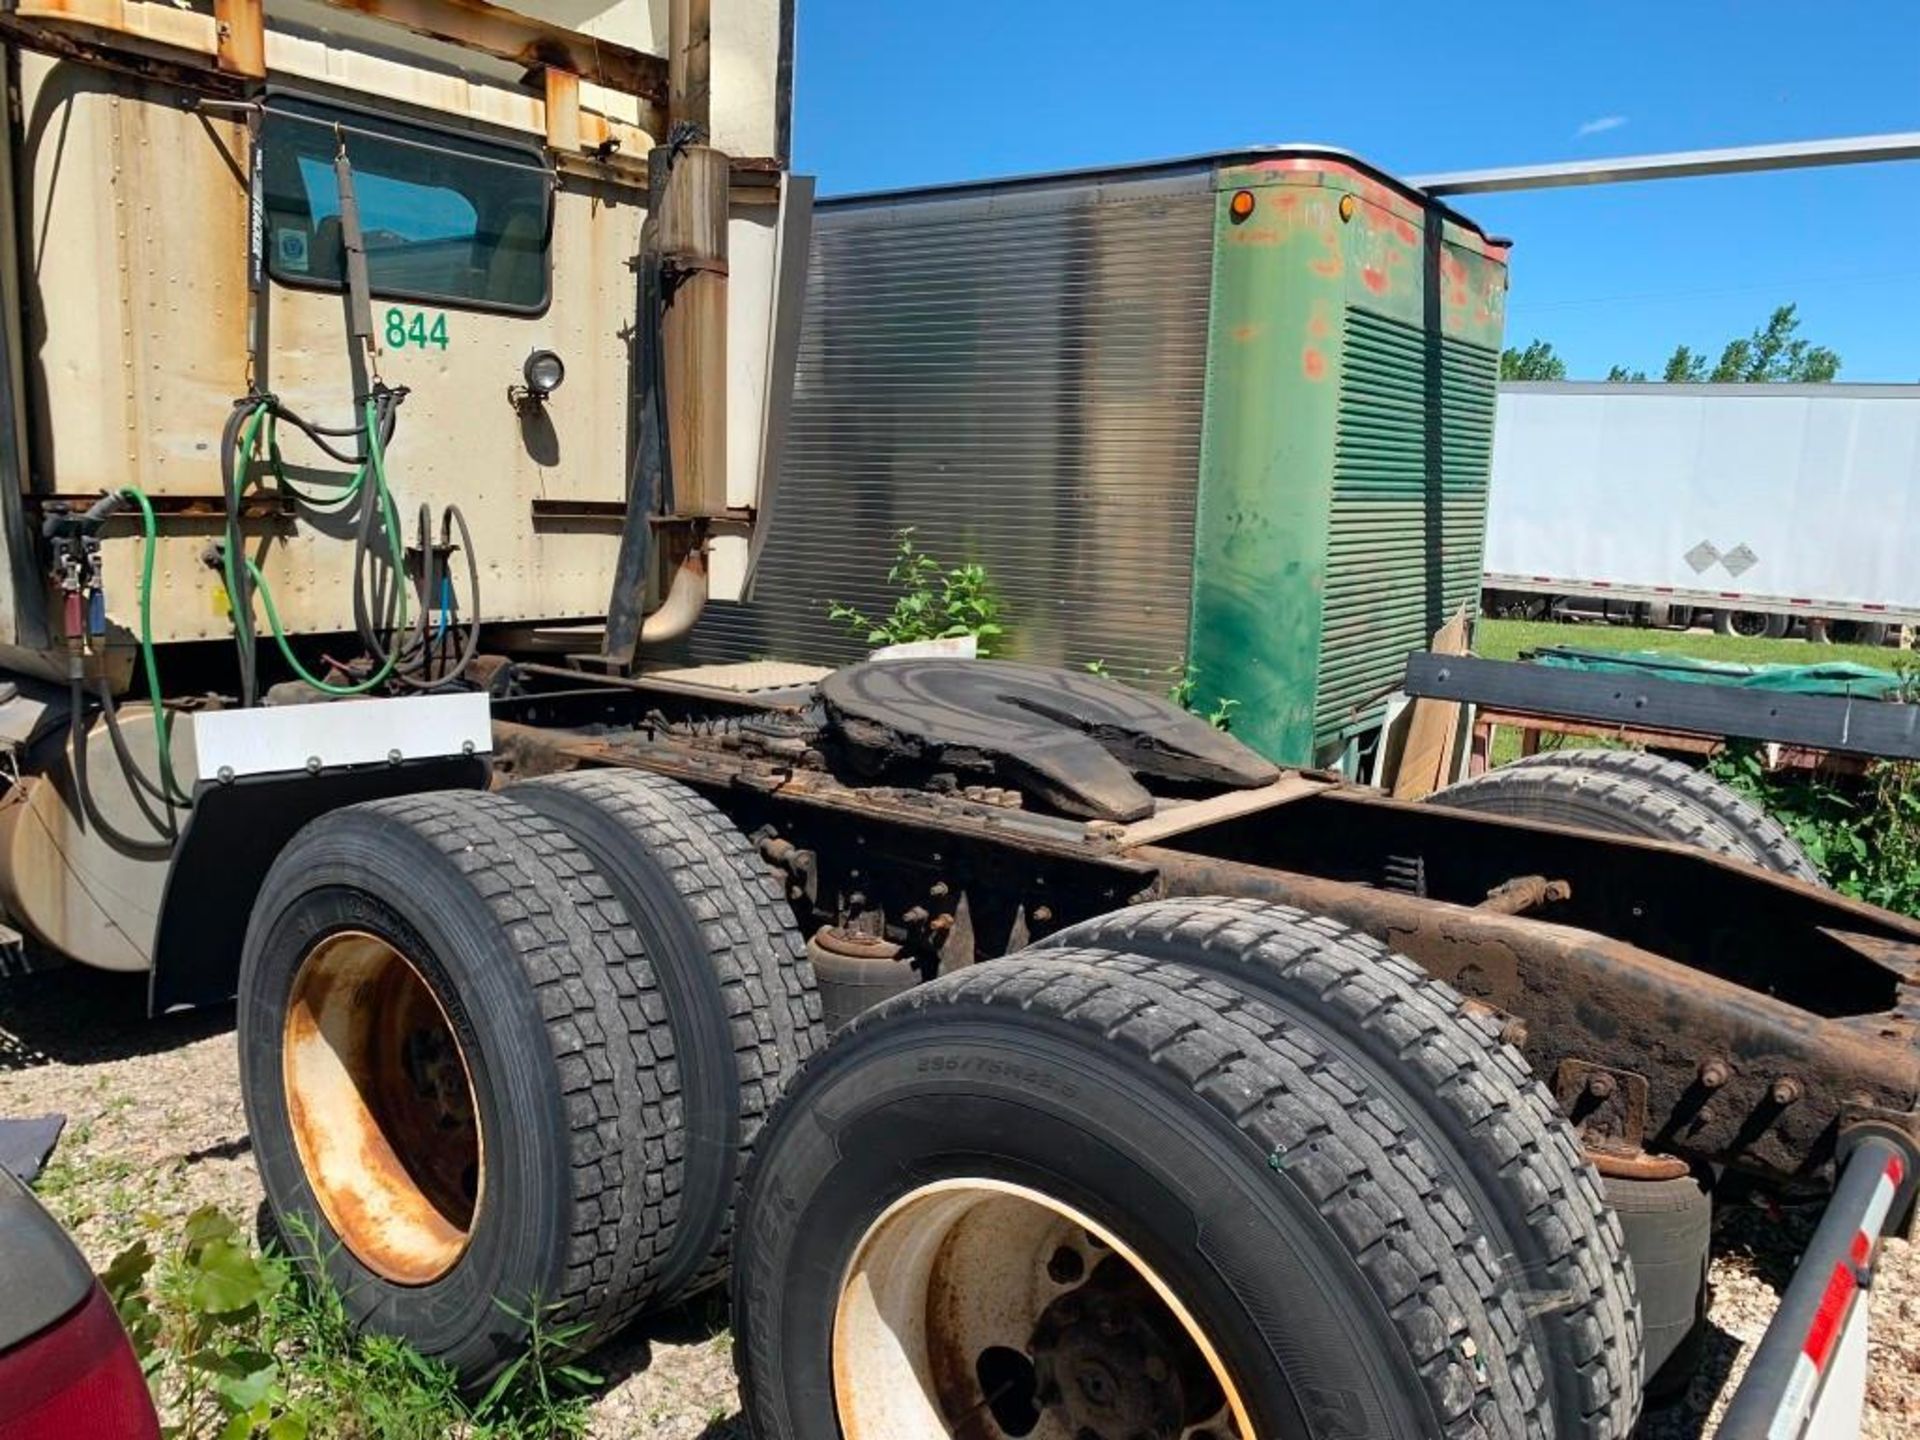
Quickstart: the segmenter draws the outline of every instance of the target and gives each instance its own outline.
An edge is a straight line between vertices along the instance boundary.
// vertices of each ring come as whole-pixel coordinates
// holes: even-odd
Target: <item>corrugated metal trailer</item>
[[[1500,387],[1486,584],[1504,607],[1507,596],[1536,596],[1539,603],[1593,598],[1775,618],[1776,631],[1794,616],[1879,624],[1920,619],[1920,409],[1920,385],[1704,385],[1541,383]]]
[[[1431,200],[1342,153],[1289,149],[1208,156],[1164,164],[847,198],[819,205],[786,455],[752,602],[711,607],[692,642],[698,660],[854,660],[864,647],[827,617],[830,599],[884,611],[892,532],[910,524],[934,553],[987,566],[1010,628],[1000,653],[1045,663],[1100,664],[1115,676],[1160,688],[1189,672],[1198,709],[1232,699],[1234,733],[1283,763],[1328,762],[1375,725],[1407,654],[1478,590],[1507,248]]]

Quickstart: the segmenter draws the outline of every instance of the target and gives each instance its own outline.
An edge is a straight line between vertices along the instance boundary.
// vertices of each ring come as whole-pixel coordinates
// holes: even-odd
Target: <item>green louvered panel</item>
[[[1346,314],[1315,717],[1316,745],[1325,746],[1377,714],[1384,696],[1395,689],[1409,652],[1426,647],[1433,630],[1460,606],[1476,601],[1482,572],[1497,370],[1496,352],[1449,338],[1438,341],[1437,375],[1429,377],[1428,337],[1420,327],[1352,308]],[[1438,390],[1438,491],[1429,493],[1430,402]]]

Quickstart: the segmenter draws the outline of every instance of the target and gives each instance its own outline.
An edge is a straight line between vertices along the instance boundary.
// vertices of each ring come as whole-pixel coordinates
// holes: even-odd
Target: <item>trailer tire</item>
[[[483,1381],[523,1347],[531,1306],[552,1326],[581,1325],[569,1345],[583,1350],[633,1315],[674,1229],[661,1200],[680,1189],[676,1081],[649,963],[590,859],[550,822],[494,794],[460,792],[415,795],[340,808],[305,826],[276,859],[255,901],[240,965],[238,1027],[244,1101],[259,1172],[277,1227],[301,1262],[322,1269],[353,1321],[399,1336],[470,1383]]]
[[[1640,1316],[1621,1229],[1605,1203],[1602,1186],[1553,1101],[1489,1019],[1468,1012],[1460,995],[1375,939],[1336,921],[1285,906],[1246,899],[1175,899],[1139,905],[1069,927],[1035,947],[1084,946],[1114,949],[1184,965],[1270,1006],[1335,1049],[1402,1113],[1475,1212],[1476,1223],[1512,1268],[1516,1291],[1568,1297],[1557,1307],[1526,1301],[1520,1323],[1533,1327],[1553,1391],[1554,1434],[1598,1439],[1631,1434],[1640,1404]]]
[[[844,1432],[910,1440],[997,1432],[978,1425],[984,1407],[1005,1436],[1030,1433],[1035,1415],[1003,1419],[1000,1407],[1099,1404],[1098,1387],[1048,1391],[1055,1345],[1108,1343],[1059,1329],[1079,1317],[1137,1347],[1100,1373],[1135,1400],[1174,1374],[1192,1403],[1210,1373],[1237,1424],[1208,1423],[1215,1435],[1521,1436],[1542,1433],[1541,1357],[1486,1306],[1500,1285],[1493,1251],[1397,1106],[1303,1027],[1205,975],[1163,962],[1099,951],[1058,951],[983,963],[920,986],[860,1016],[811,1063],[783,1102],[755,1159],[734,1277],[736,1352],[748,1421],[760,1440],[837,1440]],[[1069,1413],[1057,1433],[1182,1433],[1208,1416],[1176,1407],[1183,1420],[1094,1425]],[[1131,1277],[1136,1300],[1120,1324],[1098,1307]]]
[[[1886,622],[1866,621],[1849,618],[1836,618],[1810,622],[1810,638],[1820,643],[1842,644],[1880,647],[1886,644],[1890,627]]]
[[[1679,760],[1646,752],[1618,749],[1578,748],[1545,751],[1502,768],[1504,773],[1549,765],[1583,769],[1635,779],[1680,798],[1715,817],[1735,838],[1739,849],[1728,851],[1778,873],[1816,884],[1823,883],[1818,869],[1780,823],[1756,803],[1711,776]]]
[[[666,777],[625,769],[602,769],[537,779],[510,787],[504,795],[546,816],[584,850],[608,881],[652,960],[674,1039],[684,1105],[685,1189],[669,1203],[680,1222],[672,1254],[663,1262],[656,1298],[664,1304],[725,1282],[741,1178],[766,1115],[786,1081],[826,1038],[820,998],[792,912],[769,868],[731,820],[695,791]]]
[[[1790,619],[1787,615],[1720,608],[1714,611],[1713,628],[1716,634],[1746,638],[1783,638],[1789,629]]]
[[[1562,765],[1542,755],[1538,763],[1508,765],[1450,786],[1428,797],[1428,803],[1475,812],[1543,822],[1684,845],[1776,870],[1782,857],[1768,852],[1696,797],[1639,776],[1614,773],[1580,764]]]
[[[1644,1317],[1648,1400],[1654,1402],[1670,1399],[1686,1389],[1700,1362],[1707,1326],[1711,1232],[1711,1199],[1698,1180],[1688,1174],[1673,1179],[1645,1180],[1606,1177],[1605,1194],[1624,1231]]]

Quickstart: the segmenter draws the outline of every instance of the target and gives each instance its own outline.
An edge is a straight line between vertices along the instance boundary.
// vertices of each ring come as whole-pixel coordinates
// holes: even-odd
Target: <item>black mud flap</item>
[[[1130,823],[1154,813],[1154,798],[1136,776],[1240,789],[1262,786],[1278,780],[1281,771],[1248,747],[1172,703],[1082,671],[1009,662],[936,658],[871,662],[838,670],[820,683],[819,693],[838,737],[875,768],[906,764],[998,773],[1066,814]]]
[[[155,940],[148,1007],[156,1015],[177,1007],[218,1003],[232,997],[253,900],[268,870],[292,836],[311,820],[340,807],[374,799],[433,790],[486,788],[490,764],[485,756],[454,756],[303,774],[258,776],[199,786],[167,878]]]

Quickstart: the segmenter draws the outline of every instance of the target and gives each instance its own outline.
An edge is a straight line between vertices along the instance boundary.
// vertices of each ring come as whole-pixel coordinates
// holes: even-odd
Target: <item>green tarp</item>
[[[1808,665],[1747,665],[1699,660],[1660,652],[1589,650],[1571,646],[1553,646],[1532,652],[1526,657],[1545,666],[1601,673],[1628,673],[1671,680],[1809,695],[1844,696],[1899,701],[1915,688],[1915,678],[1855,663],[1833,662]]]

